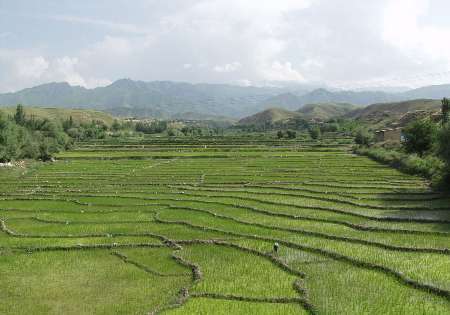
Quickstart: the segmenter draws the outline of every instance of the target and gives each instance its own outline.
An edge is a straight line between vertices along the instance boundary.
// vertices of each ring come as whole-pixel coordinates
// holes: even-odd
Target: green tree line
[[[450,103],[449,99],[445,98],[442,101],[441,116],[440,123],[436,123],[429,118],[419,119],[412,122],[402,129],[402,141],[400,150],[393,150],[378,148],[371,148],[359,151],[381,161],[396,165],[413,173],[424,175],[432,179],[435,186],[444,187],[450,187],[450,126],[449,119]],[[356,133],[355,142],[362,146],[369,147],[373,139],[372,135],[363,129]]]
[[[70,148],[76,140],[84,140],[104,137],[108,127],[101,122],[93,121],[90,123],[81,124],[75,123],[72,117],[64,121],[52,121],[48,119],[39,119],[33,116],[26,116],[23,105],[18,105],[14,116],[8,116],[0,111],[0,162],[6,162],[21,159],[33,159],[46,161],[51,159],[54,154],[63,150]]]

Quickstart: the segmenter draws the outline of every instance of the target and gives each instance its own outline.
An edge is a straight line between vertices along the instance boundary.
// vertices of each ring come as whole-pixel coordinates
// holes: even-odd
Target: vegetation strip
[[[378,247],[390,250],[410,252],[420,252],[429,253],[450,254],[450,249],[446,248],[426,248],[406,247],[390,245],[388,244],[347,237],[343,237],[317,232],[308,231],[300,229],[285,228],[257,223],[244,221],[231,217],[217,214],[213,212],[206,210],[187,207],[169,207],[172,209],[178,209],[202,212],[202,213],[206,213],[215,217],[226,219],[241,224],[255,226],[263,228],[272,229],[302,234],[316,237],[347,242],[361,244]]]
[[[161,273],[150,268],[144,265],[132,260],[128,257],[120,252],[114,251],[111,254],[117,257],[123,261],[124,262],[133,265],[142,270],[153,275],[160,277],[179,277],[188,276],[188,274],[171,274]]]
[[[401,273],[387,267],[380,265],[365,262],[351,258],[347,256],[326,250],[290,242],[279,239],[258,236],[256,235],[248,235],[212,228],[196,225],[182,221],[165,221],[157,217],[157,221],[161,223],[183,225],[201,230],[219,232],[237,237],[242,237],[271,242],[277,242],[288,247],[305,251],[322,255],[328,258],[348,263],[357,267],[378,271],[390,276],[398,280],[402,283],[409,286],[444,298],[450,301],[450,291],[448,290],[442,289],[432,285],[421,283],[405,276]]]

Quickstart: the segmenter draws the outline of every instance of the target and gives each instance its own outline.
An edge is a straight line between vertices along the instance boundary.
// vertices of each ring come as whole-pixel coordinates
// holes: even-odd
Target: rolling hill
[[[324,121],[328,120],[332,118],[344,116],[346,114],[358,108],[358,106],[352,104],[346,103],[321,103],[317,104],[309,104],[305,105],[296,111],[305,119],[310,120],[317,120]]]
[[[262,108],[272,108],[277,107],[286,109],[291,110],[293,110],[297,109],[303,105],[303,102],[300,97],[292,93],[284,93],[269,98],[262,102],[261,105]]]
[[[364,108],[357,109],[346,114],[345,117],[358,120],[376,126],[386,126],[398,122],[408,113],[419,111],[426,111],[430,112],[437,111],[441,108],[441,100],[423,99],[415,99],[417,100],[412,100],[400,102],[373,104]]]
[[[270,108],[263,111],[239,120],[238,125],[259,125],[272,124],[277,122],[286,121],[290,119],[297,118],[301,117],[300,113],[294,112],[279,108]]]
[[[294,119],[302,119],[310,121],[325,121],[335,117],[341,117],[358,107],[347,103],[322,103],[318,104],[308,104],[295,111],[291,111],[279,108],[271,108],[239,120],[239,125],[255,125],[272,124],[277,122],[286,121]]]
[[[107,113],[101,111],[91,110],[72,109],[54,108],[32,107],[25,107],[24,109],[25,113],[28,117],[33,116],[40,119],[61,120],[66,120],[72,117],[75,122],[80,123],[87,123],[93,121],[91,120],[102,121],[107,125],[111,125],[114,121],[114,117]],[[0,111],[7,115],[14,115],[17,107],[2,107]]]

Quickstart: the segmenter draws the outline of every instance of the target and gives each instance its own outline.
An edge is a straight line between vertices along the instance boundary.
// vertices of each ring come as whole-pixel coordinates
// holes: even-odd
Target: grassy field
[[[349,138],[330,138],[319,144],[305,140],[283,141],[235,136],[226,138],[188,139],[150,138],[82,143],[77,150],[61,153],[56,162],[17,170],[0,170],[0,314],[434,314],[450,314],[450,197],[430,190],[423,179],[405,174],[349,152]],[[272,252],[275,241],[280,244],[279,253]]]

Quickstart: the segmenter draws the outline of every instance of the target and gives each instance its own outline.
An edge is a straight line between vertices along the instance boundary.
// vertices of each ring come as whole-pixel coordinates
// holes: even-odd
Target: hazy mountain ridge
[[[446,96],[450,96],[450,85],[439,85],[424,87],[399,93],[393,93],[378,91],[332,91],[322,88],[315,89],[311,91],[300,86],[280,87],[263,87],[241,86],[221,84],[196,84],[167,81],[155,81],[149,82],[121,79],[107,86],[90,89],[78,86],[71,86],[66,83],[50,83],[12,93],[0,94],[0,105],[15,105],[19,103],[30,106],[47,106],[73,108],[87,108],[103,110],[117,116],[128,116],[168,118],[179,117],[184,113],[195,113],[199,115],[218,116],[225,116],[237,118],[247,116],[269,108],[279,107],[291,110],[296,110],[307,104],[328,103],[348,103],[362,105],[367,105],[376,103],[395,102],[413,99],[424,98],[439,99]]]
[[[384,91],[331,91],[323,88],[319,88],[302,95],[296,95],[292,93],[279,94],[268,99],[263,102],[261,106],[280,107],[293,110],[307,104],[330,103],[345,103],[361,105],[369,105],[373,104],[397,102],[418,99],[440,99],[450,96],[450,84],[445,85],[438,85],[428,86],[410,90],[403,92],[391,93]]]
[[[219,84],[195,84],[164,81],[145,82],[123,79],[115,82],[108,86],[89,89],[77,86],[71,86],[66,83],[50,83],[12,93],[0,94],[0,105],[14,105],[20,103],[32,106],[49,106],[87,108],[93,108],[107,111],[115,115],[126,116],[150,116],[168,118],[179,113],[192,112],[210,115],[240,117],[259,110],[259,104],[269,97],[273,96],[283,91],[282,89],[274,88],[245,87]]]

